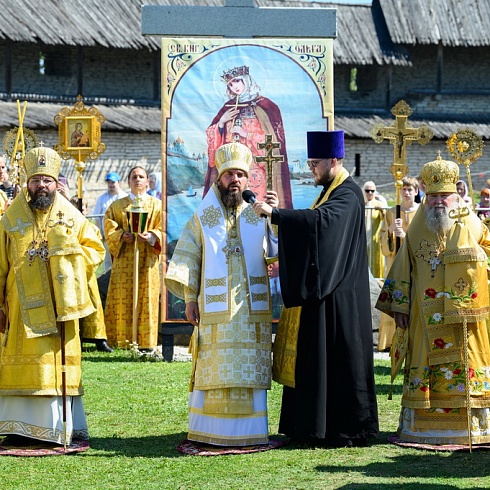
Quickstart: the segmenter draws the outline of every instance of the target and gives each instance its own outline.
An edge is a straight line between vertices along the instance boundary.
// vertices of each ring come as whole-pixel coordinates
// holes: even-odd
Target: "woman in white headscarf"
[[[468,194],[468,187],[465,181],[463,180],[458,180],[456,184],[457,192],[458,194],[469,207],[473,206],[472,205],[472,199]]]
[[[375,278],[380,278],[384,277],[384,264],[385,260],[381,251],[380,238],[379,234],[384,216],[384,204],[376,197],[376,187],[373,181],[367,181],[363,187],[366,212],[366,226],[367,240],[368,262],[371,272]]]
[[[161,176],[158,174],[153,172],[149,174],[148,179],[149,177],[149,190],[146,192],[150,195],[159,199],[161,199]]]

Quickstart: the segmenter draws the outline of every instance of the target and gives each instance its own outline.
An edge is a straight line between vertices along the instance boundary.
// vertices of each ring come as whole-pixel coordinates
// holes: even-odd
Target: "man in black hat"
[[[273,209],[263,201],[254,203],[254,211],[259,215],[268,215],[279,230],[279,266],[281,287],[284,305],[274,346],[274,365],[273,378],[284,385],[279,431],[294,439],[310,443],[336,447],[343,446],[366,445],[368,438],[378,434],[378,418],[374,379],[372,326],[366,243],[364,200],[361,190],[343,167],[344,149],[344,136],[343,131],[307,132],[308,162],[316,184],[324,187],[311,209],[302,210]]]

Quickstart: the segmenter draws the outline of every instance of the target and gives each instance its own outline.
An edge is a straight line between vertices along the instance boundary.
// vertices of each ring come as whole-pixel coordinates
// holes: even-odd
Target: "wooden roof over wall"
[[[298,0],[255,0],[259,7],[337,8],[338,37],[334,42],[334,61],[339,64],[410,64],[401,45],[441,43],[448,46],[490,46],[490,0],[373,0],[373,7],[361,5],[342,5],[333,3],[306,2]],[[102,0],[84,0],[78,3],[71,0],[0,0],[0,9],[3,21],[0,25],[0,39],[29,43],[43,43],[48,45],[97,46],[125,49],[160,49],[160,37],[143,37],[140,31],[140,4],[224,6],[224,0]],[[103,130],[115,130],[159,132],[161,128],[161,114],[159,108],[141,107],[129,105],[96,105],[107,118]],[[44,102],[29,102],[25,125],[32,129],[54,127],[53,117],[67,104]],[[370,138],[369,130],[375,123],[384,120],[374,115],[336,114],[336,125],[345,130],[348,136],[356,138]],[[429,116],[412,122],[424,122],[429,125],[437,137],[446,138],[461,126],[461,119],[433,120]],[[0,101],[0,127],[12,127],[18,125],[16,102]],[[475,119],[466,124],[485,138],[490,140],[490,125],[480,123]],[[386,118],[386,124],[390,124],[392,119]]]
[[[97,46],[133,49],[145,49],[156,50],[160,49],[160,40],[158,36],[144,37],[141,33],[140,9],[142,4],[177,5],[192,5],[219,7],[224,5],[224,0],[104,0],[102,9],[100,0],[85,0],[78,2],[70,0],[0,0],[0,8],[4,22],[0,23],[0,39],[9,39],[14,42],[41,43],[48,45]],[[381,33],[373,18],[371,7],[362,5],[344,5],[320,2],[309,2],[298,0],[256,0],[257,7],[280,8],[337,8],[338,37],[334,45],[334,62],[352,64],[383,64],[388,63],[406,65],[410,62],[403,50],[395,46]]]
[[[338,37],[334,43],[334,63],[359,64],[411,64],[402,45],[436,44],[440,42],[445,46],[490,46],[490,0],[373,0],[373,6],[353,5],[295,0],[255,0],[257,6],[273,8],[337,8]],[[158,50],[160,46],[159,36],[145,37],[141,35],[140,9],[142,4],[176,5],[223,6],[225,0],[103,0],[85,0],[78,2],[71,0],[0,0],[0,9],[3,21],[0,25],[0,39],[8,39],[15,42],[40,43],[51,45],[97,46],[132,49],[143,49]]]
[[[380,5],[388,28],[391,39],[394,43],[411,45],[420,44],[436,44],[440,42],[445,46],[490,46],[490,0],[373,0],[373,11]]]
[[[159,133],[161,129],[161,112],[159,108],[122,105],[93,105],[107,118],[102,127],[102,131],[127,131]],[[454,119],[450,117],[437,119],[429,117],[411,119],[411,124],[416,127],[423,123],[427,124],[434,133],[435,138],[446,139],[464,125],[474,130],[485,139],[490,139],[490,124],[480,123],[475,120],[469,120],[467,125],[459,119]],[[345,131],[347,137],[354,138],[371,138],[370,129],[377,123],[382,122],[386,127],[393,123],[393,116],[381,117],[376,115],[336,114],[335,119],[336,127]],[[67,105],[45,102],[28,102],[24,126],[33,130],[55,128],[54,117]],[[11,128],[18,125],[17,110],[16,102],[0,101],[0,128]]]

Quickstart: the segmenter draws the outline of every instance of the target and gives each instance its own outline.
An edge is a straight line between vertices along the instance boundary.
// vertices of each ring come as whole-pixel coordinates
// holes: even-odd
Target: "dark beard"
[[[53,193],[57,191],[52,192],[46,191],[49,193],[45,196],[36,196],[37,191],[32,192],[28,188],[29,195],[31,199],[29,205],[34,209],[44,210],[49,208],[53,204],[55,195],[56,194]]]
[[[227,189],[223,189],[219,184],[218,187],[221,199],[226,208],[235,208],[241,205],[243,201],[242,195],[238,192],[236,193],[232,193]]]

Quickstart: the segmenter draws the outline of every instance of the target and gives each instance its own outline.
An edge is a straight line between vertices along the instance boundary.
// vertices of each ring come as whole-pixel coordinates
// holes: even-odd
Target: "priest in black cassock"
[[[370,294],[366,246],[364,199],[361,190],[343,167],[344,149],[344,131],[307,132],[308,162],[316,184],[324,188],[310,209],[298,210],[272,208],[263,201],[255,201],[254,210],[257,214],[270,216],[279,231],[279,266],[281,287],[284,304],[274,345],[274,379],[284,385],[279,431],[294,440],[331,447],[360,446],[366,445],[369,438],[378,435],[378,421],[374,374]]]

